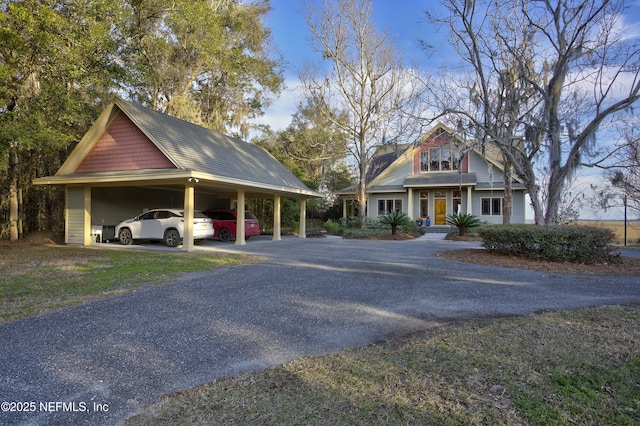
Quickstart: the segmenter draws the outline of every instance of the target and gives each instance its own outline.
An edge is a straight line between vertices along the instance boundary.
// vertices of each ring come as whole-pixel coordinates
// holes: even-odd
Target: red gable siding
[[[75,171],[77,173],[147,169],[177,168],[144,134],[141,130],[137,128],[125,114],[119,113]]]

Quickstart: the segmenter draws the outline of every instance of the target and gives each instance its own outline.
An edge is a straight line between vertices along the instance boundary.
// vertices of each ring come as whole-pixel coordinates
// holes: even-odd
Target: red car
[[[222,241],[230,241],[236,238],[236,226],[237,210],[210,209],[201,212],[212,219],[214,230],[214,237]],[[249,211],[245,211],[245,240],[252,236],[260,235],[260,225],[258,220],[254,213]]]

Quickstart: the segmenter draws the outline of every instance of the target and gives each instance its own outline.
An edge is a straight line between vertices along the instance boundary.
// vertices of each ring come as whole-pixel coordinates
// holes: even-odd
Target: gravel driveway
[[[359,241],[336,238],[310,239],[285,238],[278,243],[259,236],[241,247],[214,242],[198,249],[234,251],[269,256],[266,263],[227,268],[207,273],[191,274],[161,288],[148,288],[129,295],[112,298],[0,326],[2,376],[0,380],[1,424],[75,424],[108,425],[117,424],[160,396],[248,370],[261,369],[309,355],[326,354],[447,323],[455,319],[481,316],[518,315],[542,310],[640,302],[640,278],[631,277],[578,276],[532,272],[461,263],[436,257],[437,252],[450,249],[474,247],[478,244],[424,239],[405,241]]]

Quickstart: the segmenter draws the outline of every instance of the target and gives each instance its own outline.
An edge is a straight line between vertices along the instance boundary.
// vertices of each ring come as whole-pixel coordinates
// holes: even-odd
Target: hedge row
[[[483,227],[480,231],[484,247],[491,251],[503,254],[520,256],[524,255],[529,257],[559,262],[566,262],[590,264],[599,263],[617,263],[621,261],[619,252],[613,245],[616,236],[612,231],[605,229],[581,226],[546,226],[524,225],[502,225]]]

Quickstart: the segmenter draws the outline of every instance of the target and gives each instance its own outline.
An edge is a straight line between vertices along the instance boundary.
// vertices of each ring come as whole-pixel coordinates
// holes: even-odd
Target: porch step
[[[425,229],[425,233],[444,233],[444,234],[452,232],[456,230],[456,228],[452,226],[423,226],[423,229]]]

